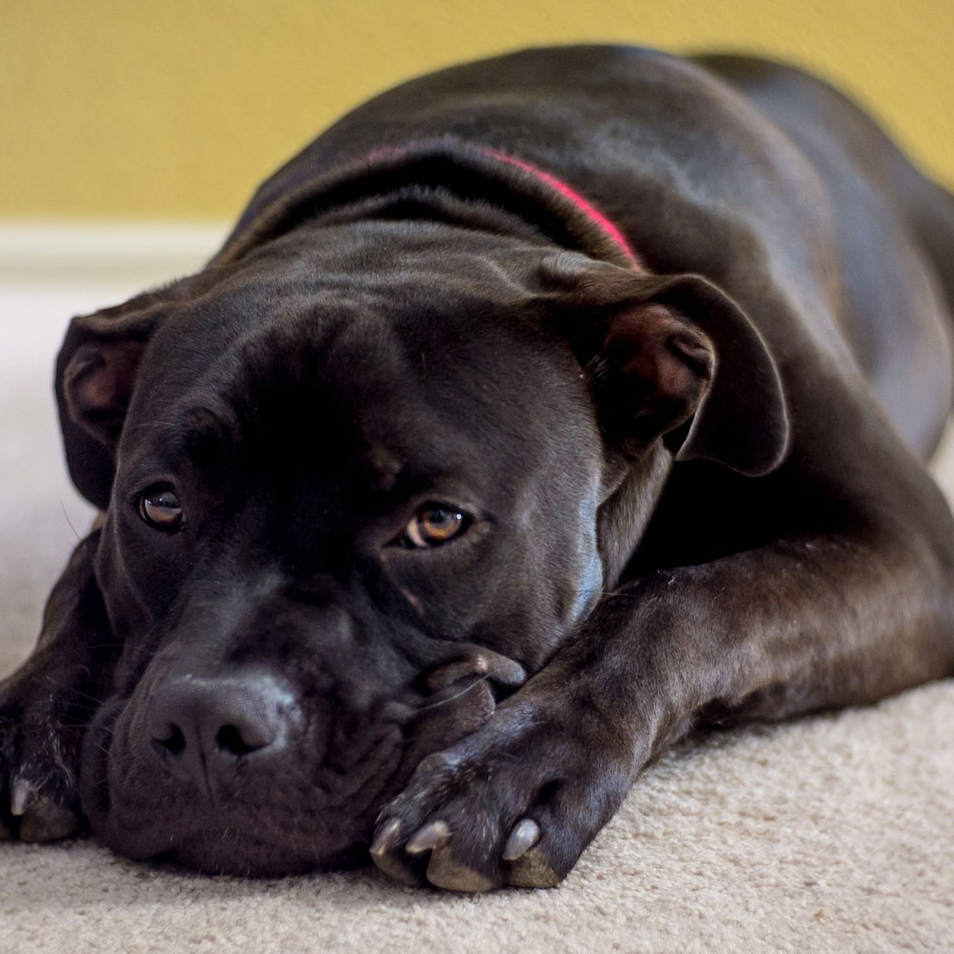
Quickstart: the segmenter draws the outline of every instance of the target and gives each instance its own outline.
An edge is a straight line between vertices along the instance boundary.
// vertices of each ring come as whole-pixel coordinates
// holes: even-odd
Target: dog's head
[[[775,465],[786,441],[778,376],[753,326],[726,297],[698,277],[657,278],[530,241],[445,226],[380,221],[313,230],[303,226],[231,262],[73,323],[59,358],[57,384],[68,462],[79,489],[107,513],[96,570],[121,653],[111,698],[102,705],[87,736],[82,771],[83,806],[95,831],[118,851],[137,857],[169,854],[203,870],[277,874],[342,861],[369,837],[376,813],[423,757],[483,725],[500,699],[541,668],[617,578],[648,520],[674,454],[710,457],[752,474]]]

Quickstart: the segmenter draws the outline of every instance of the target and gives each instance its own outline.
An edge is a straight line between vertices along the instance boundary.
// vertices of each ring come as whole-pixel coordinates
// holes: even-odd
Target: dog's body
[[[53,838],[76,828],[79,808],[105,841],[136,858],[168,853],[202,869],[274,874],[349,859],[370,841],[373,860],[393,876],[464,890],[557,883],[620,802],[638,771],[689,727],[866,702],[954,671],[954,526],[922,463],[934,448],[952,401],[949,301],[954,301],[954,200],[922,178],[864,115],[828,87],[785,67],[721,56],[689,62],[642,49],[593,47],[532,51],[439,73],[391,91],[346,117],[262,186],[220,254],[201,273],[72,324],[57,369],[67,459],[78,488],[106,513],[52,593],[37,653],[3,686],[0,779],[5,827],[25,838]]]

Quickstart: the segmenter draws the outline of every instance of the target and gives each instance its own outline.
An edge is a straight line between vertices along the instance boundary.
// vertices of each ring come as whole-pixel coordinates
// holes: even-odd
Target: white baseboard
[[[55,276],[60,281],[107,281],[114,275],[128,276],[135,273],[173,277],[195,271],[218,250],[228,233],[229,224],[221,222],[192,222],[28,221],[0,220],[0,281],[6,283],[23,281],[33,283],[45,275]]]

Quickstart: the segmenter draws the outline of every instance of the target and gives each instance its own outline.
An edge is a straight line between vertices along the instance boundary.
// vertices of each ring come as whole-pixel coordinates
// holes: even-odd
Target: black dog
[[[938,440],[953,394],[949,304],[954,298],[954,199],[921,177],[869,119],[829,87],[783,66],[722,56],[686,61],[642,49],[595,47],[532,51],[442,72],[388,92],[343,119],[263,185],[221,252],[202,272],[71,324],[56,371],[68,465],[79,489],[105,513],[52,592],[36,654],[0,689],[0,819],[10,835],[43,840],[74,831],[82,814],[103,841],[133,858],[168,855],[205,870],[273,875],[370,856],[391,876],[465,890],[558,883],[617,807],[639,770],[690,727],[865,703],[954,671],[954,525],[923,464]]]

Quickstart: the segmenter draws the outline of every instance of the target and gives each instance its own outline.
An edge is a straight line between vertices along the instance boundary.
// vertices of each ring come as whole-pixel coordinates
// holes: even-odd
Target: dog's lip
[[[267,804],[229,803],[228,795],[215,806],[166,793],[172,800],[163,805],[163,785],[148,785],[148,778],[157,766],[135,761],[144,757],[133,743],[135,712],[131,707],[137,695],[112,699],[101,708],[88,739],[90,748],[84,763],[84,807],[95,835],[117,852],[136,860],[171,859],[193,869],[240,875],[277,876],[318,868],[339,866],[344,858],[365,855],[377,815],[404,786],[417,765],[407,733],[430,705],[482,683],[495,682],[506,691],[522,684],[528,676],[517,661],[477,644],[454,645],[424,677],[425,695],[398,696],[382,703],[376,714],[376,729],[368,749],[356,757],[357,771],[348,771],[349,792],[322,793],[320,774],[314,780],[315,799],[326,804],[270,819]],[[229,829],[242,833],[240,842],[223,837]],[[136,775],[147,781],[137,787]],[[303,792],[311,786],[300,782]]]
[[[109,755],[117,721],[124,710],[125,700],[115,697],[101,705],[87,731],[83,744],[80,778],[80,799],[81,809],[94,831],[109,817],[111,809],[108,775],[109,767]]]

